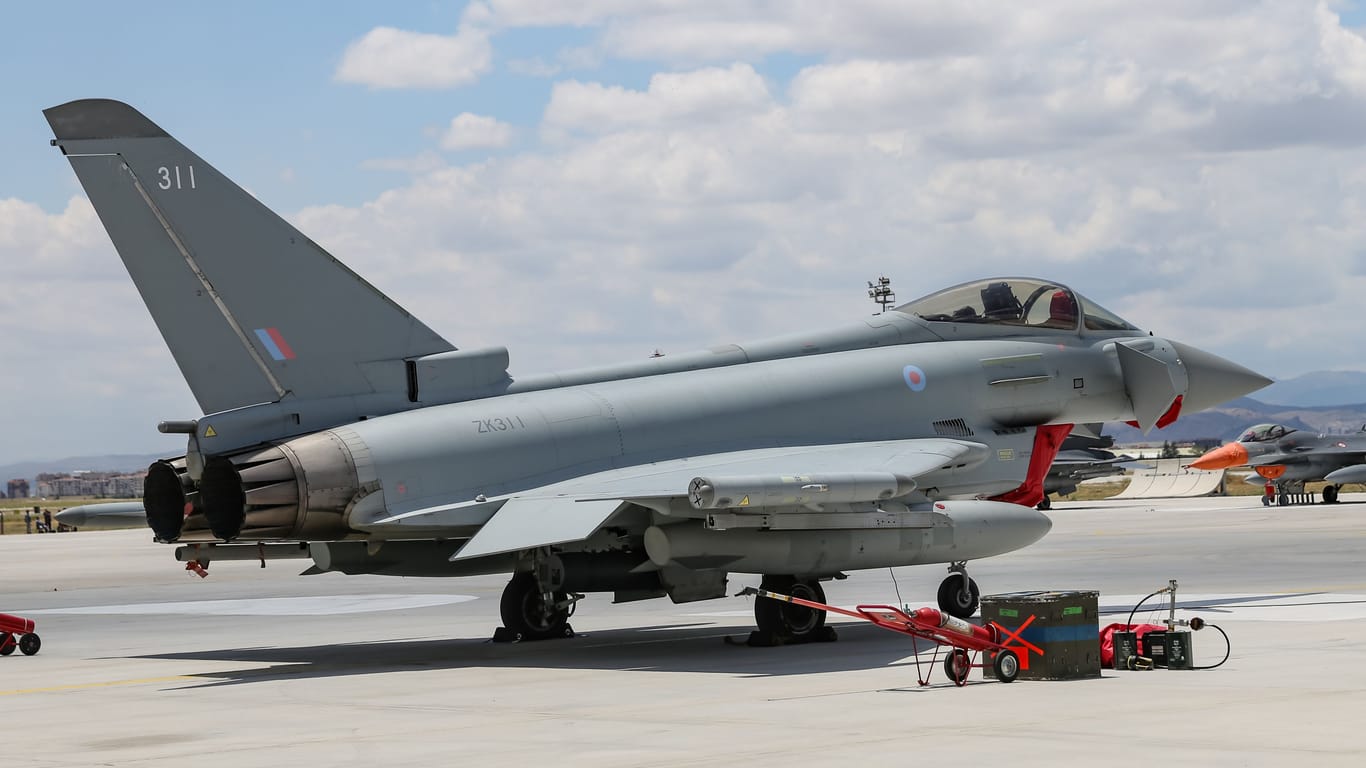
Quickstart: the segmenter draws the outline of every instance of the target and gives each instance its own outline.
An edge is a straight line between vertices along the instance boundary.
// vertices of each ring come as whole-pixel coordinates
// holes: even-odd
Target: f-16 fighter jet
[[[1277,496],[1292,492],[1308,481],[1327,480],[1321,496],[1325,503],[1336,503],[1342,485],[1348,483],[1366,483],[1366,426],[1354,434],[1316,434],[1276,424],[1261,424],[1249,428],[1239,439],[1208,452],[1189,465],[1201,469],[1217,469],[1248,465],[1261,477],[1275,483]]]
[[[44,113],[205,415],[162,423],[161,430],[187,435],[186,455],[153,463],[145,483],[146,518],[155,536],[201,566],[214,559],[308,558],[313,571],[437,577],[510,572],[500,611],[505,630],[526,639],[566,636],[568,616],[584,593],[607,592],[619,602],[667,596],[677,603],[722,597],[731,573],[760,574],[766,590],[822,601],[822,582],[851,570],[928,563],[951,564],[938,596],[941,607],[958,617],[973,614],[980,594],[965,562],[1026,547],[1049,531],[1050,519],[1031,508],[1042,499],[1044,475],[1072,423],[1135,420],[1144,428],[1252,392],[1270,380],[1237,364],[1169,339],[1152,336],[1063,284],[1031,278],[992,279],[960,285],[840,327],[591,369],[511,377],[507,348],[460,349],[355,274],[132,107],[116,101],[82,99]],[[757,600],[756,621],[769,636],[799,640],[821,629],[825,613]]]

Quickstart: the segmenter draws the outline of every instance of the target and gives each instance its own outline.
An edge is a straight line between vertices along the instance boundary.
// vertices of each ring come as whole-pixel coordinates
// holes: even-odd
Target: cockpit
[[[1250,428],[1239,438],[1239,442],[1250,443],[1273,441],[1282,438],[1297,430],[1274,424],[1260,424]]]
[[[1030,278],[994,278],[955,286],[897,307],[896,311],[912,315],[931,322],[1001,325],[1041,329],[1053,329],[1075,331],[1079,328],[1098,331],[1138,331],[1136,327],[1109,311],[1062,285]]]

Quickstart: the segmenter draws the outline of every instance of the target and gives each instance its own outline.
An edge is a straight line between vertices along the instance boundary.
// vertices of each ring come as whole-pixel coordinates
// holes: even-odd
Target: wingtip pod
[[[1204,470],[1215,470],[1244,465],[1249,461],[1249,455],[1245,447],[1237,442],[1231,442],[1206,453],[1188,465],[1192,468]]]
[[[167,137],[167,133],[137,110],[125,103],[109,99],[80,99],[42,110],[58,140]]]

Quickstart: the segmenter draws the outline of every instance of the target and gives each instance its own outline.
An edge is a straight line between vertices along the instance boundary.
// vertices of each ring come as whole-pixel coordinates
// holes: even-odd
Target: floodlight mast
[[[876,282],[868,282],[868,295],[876,303],[880,306],[880,313],[885,313],[889,305],[895,302],[895,294],[890,285],[890,278],[880,275]]]

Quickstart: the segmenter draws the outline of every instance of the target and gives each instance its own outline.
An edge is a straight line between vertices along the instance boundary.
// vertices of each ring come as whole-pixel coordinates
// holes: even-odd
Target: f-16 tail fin
[[[208,413],[294,397],[308,399],[360,395],[404,387],[404,361],[453,350],[453,346],[133,108],[118,101],[89,98],[44,110],[60,148],[70,161],[200,406]]]

